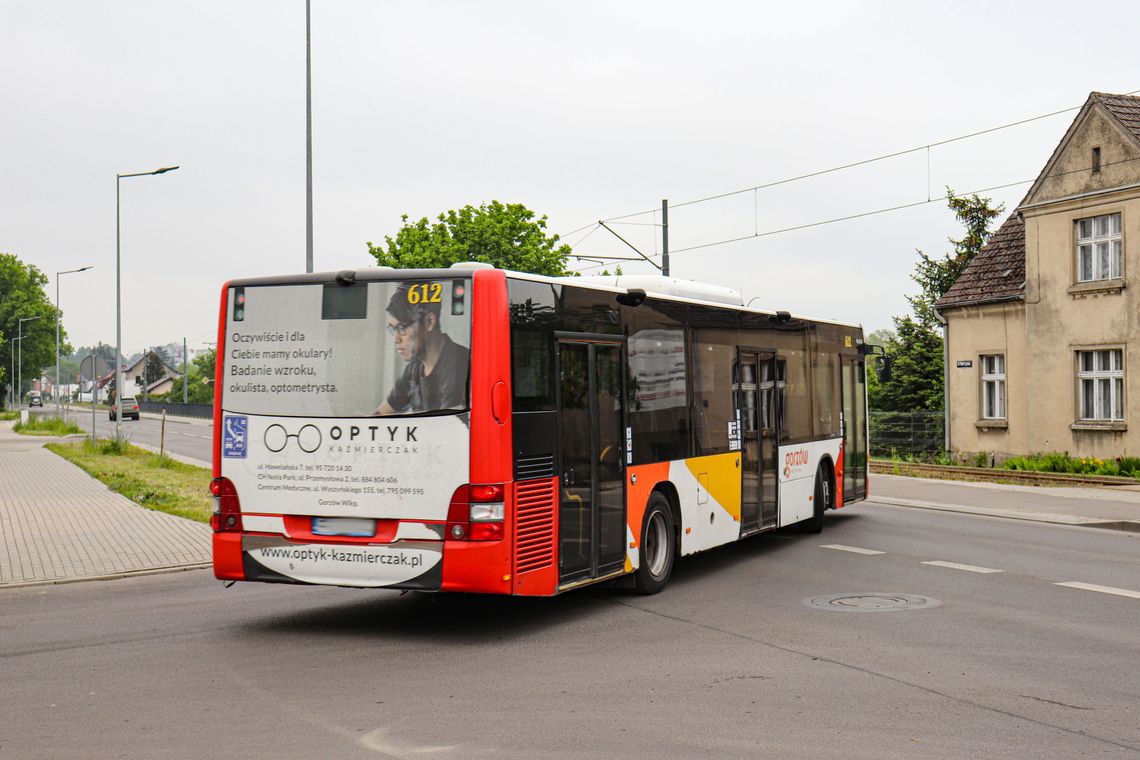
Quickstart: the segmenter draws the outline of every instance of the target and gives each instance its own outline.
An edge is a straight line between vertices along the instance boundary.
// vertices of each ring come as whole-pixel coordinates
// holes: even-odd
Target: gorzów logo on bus
[[[809,464],[809,452],[805,447],[801,449],[787,452],[785,456],[785,466],[783,472],[785,479],[790,479],[793,474],[800,474],[800,469]]]

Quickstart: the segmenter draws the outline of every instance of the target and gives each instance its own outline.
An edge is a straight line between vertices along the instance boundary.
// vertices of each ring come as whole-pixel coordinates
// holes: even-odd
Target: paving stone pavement
[[[113,491],[72,464],[42,447],[45,440],[13,434],[8,423],[0,423],[0,586],[54,583],[205,566],[210,562],[211,531],[206,525],[141,507]]]

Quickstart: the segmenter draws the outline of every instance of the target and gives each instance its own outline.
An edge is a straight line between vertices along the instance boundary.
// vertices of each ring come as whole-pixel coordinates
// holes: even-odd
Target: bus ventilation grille
[[[552,453],[545,455],[536,455],[520,457],[516,460],[516,480],[523,480],[535,478],[549,478],[554,476],[554,457]]]
[[[552,566],[554,559],[555,482],[552,478],[547,480],[521,482],[516,485],[516,573],[523,573]]]

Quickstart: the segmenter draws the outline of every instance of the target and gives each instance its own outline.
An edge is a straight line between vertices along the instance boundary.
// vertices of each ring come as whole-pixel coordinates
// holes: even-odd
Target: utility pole
[[[313,249],[313,204],[312,197],[313,191],[312,168],[312,118],[311,95],[311,42],[310,19],[310,0],[306,0],[306,151],[306,174],[307,180],[306,213],[307,224],[306,233],[306,273],[314,272]]]
[[[183,404],[188,404],[188,384],[189,362],[187,350],[187,342],[184,336],[183,347]]]
[[[670,276],[669,243],[668,230],[669,232],[668,221],[668,200],[663,198],[662,203],[662,275],[667,277]]]

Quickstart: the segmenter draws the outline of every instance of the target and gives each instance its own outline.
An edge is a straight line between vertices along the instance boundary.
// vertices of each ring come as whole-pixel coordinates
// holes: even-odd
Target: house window
[[[1004,355],[987,355],[981,357],[983,399],[982,418],[987,419],[1006,419],[1006,380]]]
[[[1077,247],[1078,281],[1083,282],[1122,278],[1122,258],[1121,213],[1098,216],[1077,221]]]
[[[1092,173],[1099,173],[1101,169],[1101,147],[1094,147],[1092,150]]]
[[[1122,421],[1124,386],[1123,353],[1122,349],[1106,349],[1108,350],[1077,351],[1078,380],[1080,403],[1080,419],[1096,421]]]

